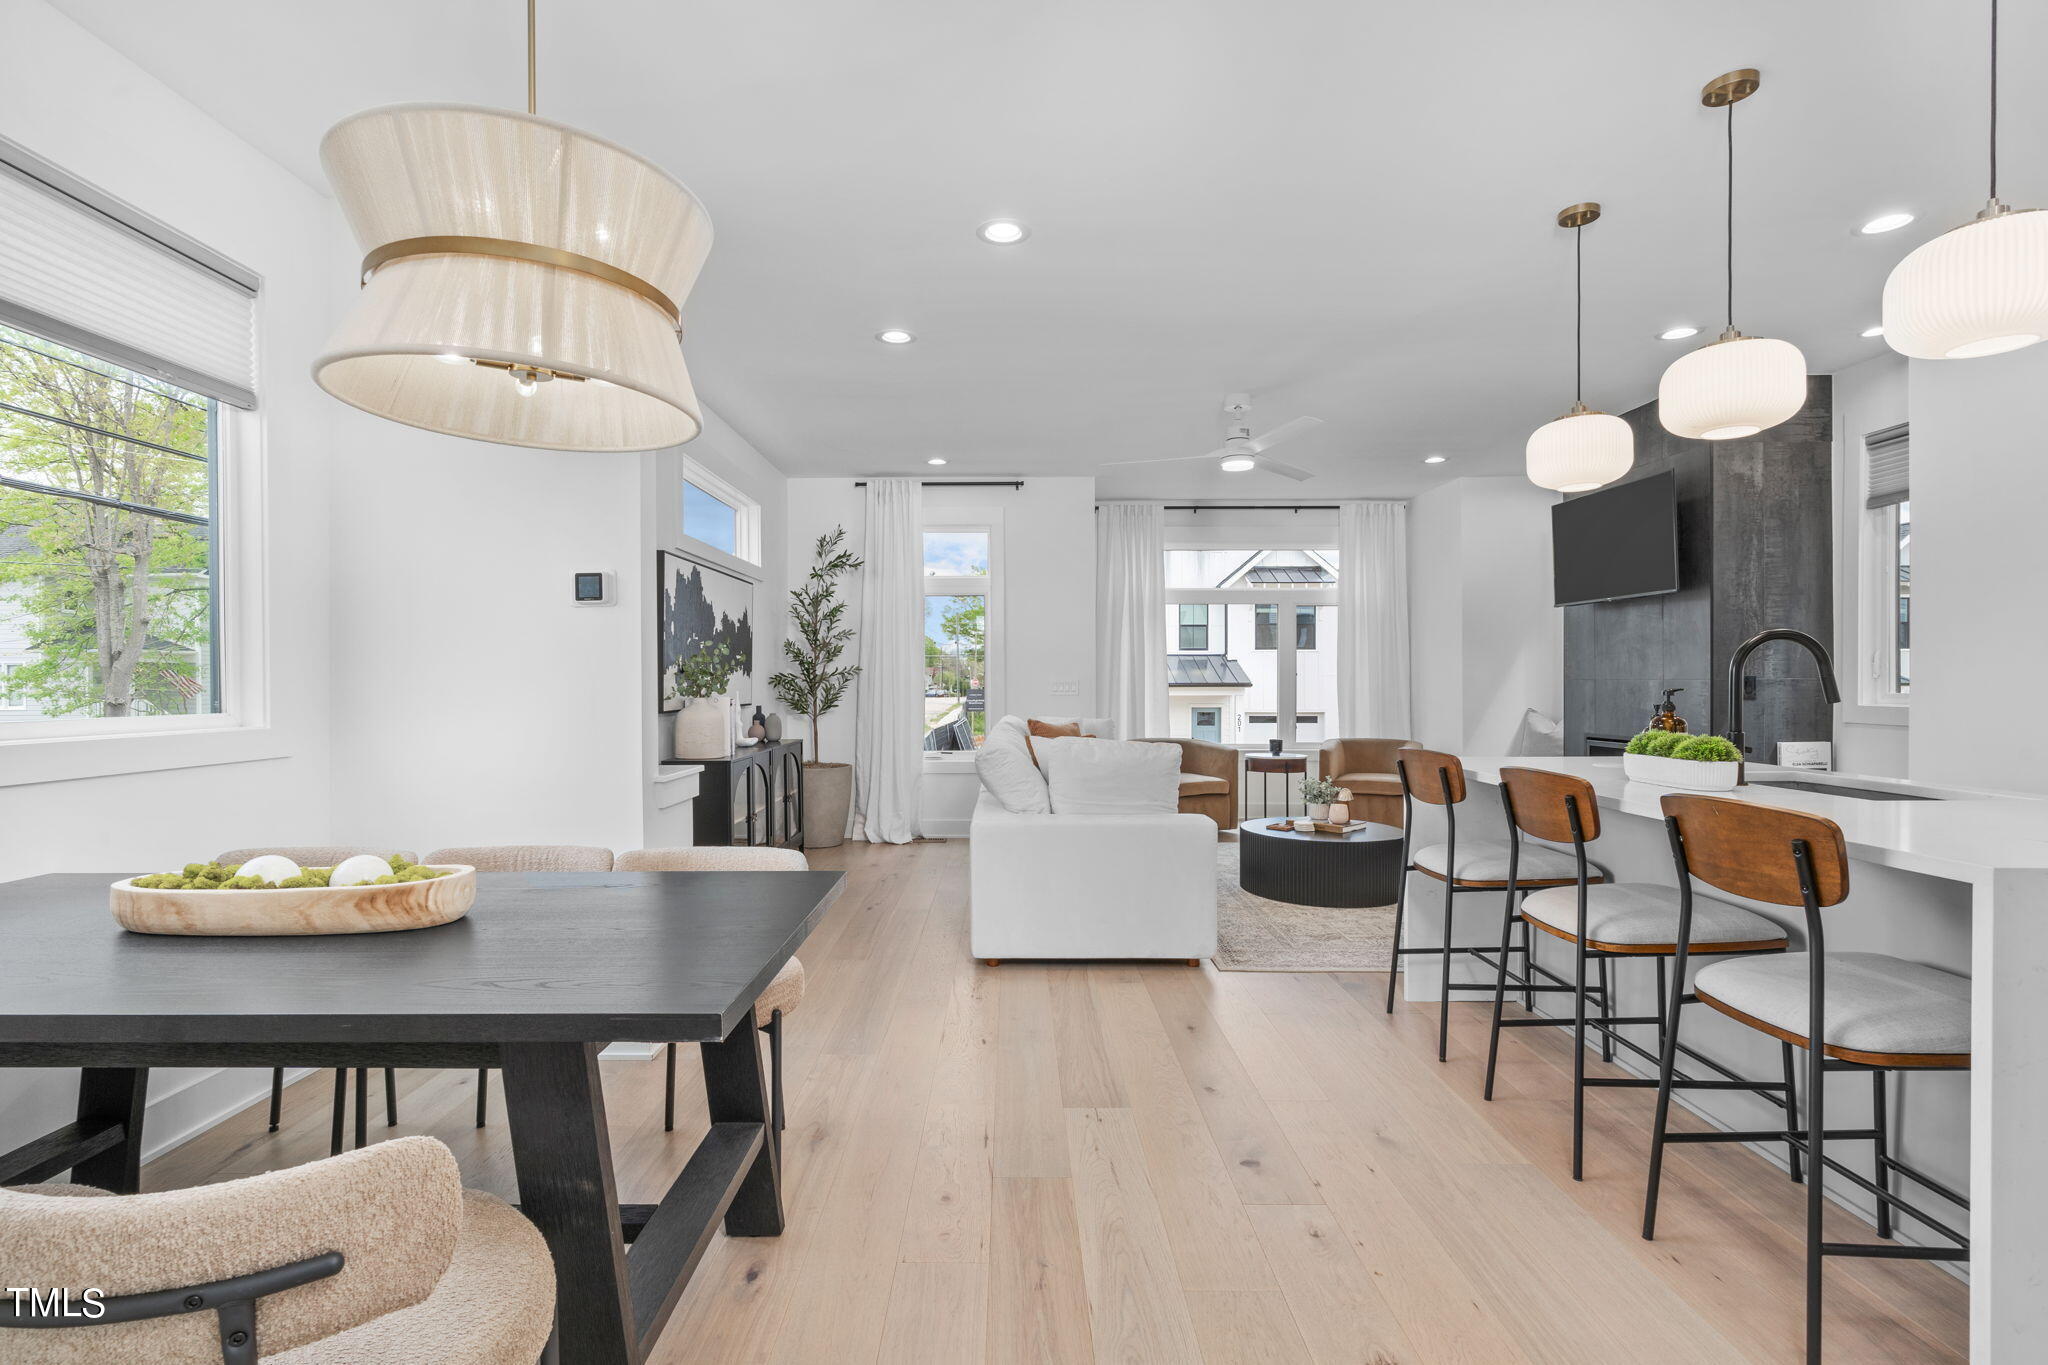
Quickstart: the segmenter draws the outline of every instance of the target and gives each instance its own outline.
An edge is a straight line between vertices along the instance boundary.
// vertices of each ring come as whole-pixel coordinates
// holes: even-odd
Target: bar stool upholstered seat
[[[1918,1065],[1928,1066],[1934,1057],[1953,1057],[1957,1066],[1967,1066],[1970,1047],[1971,982],[1967,978],[1924,964],[1873,953],[1828,953],[1825,957],[1825,1053],[1832,1057],[1869,1064],[1874,1057],[1915,1058]],[[1808,1046],[1810,962],[1803,951],[1766,958],[1729,960],[1704,967],[1694,978],[1700,1001],[1802,1047]]]
[[[1453,879],[1460,884],[1505,887],[1509,873],[1510,850],[1506,844],[1475,841],[1458,847]],[[1524,843],[1517,872],[1517,885],[1548,882],[1572,883],[1576,882],[1576,865],[1573,856],[1540,844]],[[1439,843],[1420,847],[1412,858],[1417,869],[1440,880],[1445,876],[1447,844]],[[1604,872],[1594,871],[1596,880],[1604,877]]]
[[[1603,952],[1672,954],[1676,943],[1680,900],[1676,888],[1646,883],[1607,883],[1588,885],[1585,934],[1589,946]],[[1693,952],[1759,949],[1786,944],[1786,932],[1769,918],[1727,902],[1695,895],[1690,933]],[[1522,901],[1521,914],[1540,928],[1568,941],[1579,934],[1577,886],[1562,885],[1533,891]]]

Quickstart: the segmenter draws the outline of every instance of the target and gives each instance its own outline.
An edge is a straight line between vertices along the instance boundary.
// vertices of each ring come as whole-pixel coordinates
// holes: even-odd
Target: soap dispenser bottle
[[[1676,714],[1673,699],[1676,693],[1687,690],[1681,687],[1664,690],[1662,704],[1654,709],[1649,728],[1668,732],[1683,733],[1687,731],[1687,723]]]

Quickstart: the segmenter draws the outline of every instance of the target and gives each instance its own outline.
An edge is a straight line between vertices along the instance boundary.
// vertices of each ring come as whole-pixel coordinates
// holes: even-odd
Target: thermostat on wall
[[[613,575],[608,572],[575,572],[573,599],[577,605],[607,605],[613,603]]]

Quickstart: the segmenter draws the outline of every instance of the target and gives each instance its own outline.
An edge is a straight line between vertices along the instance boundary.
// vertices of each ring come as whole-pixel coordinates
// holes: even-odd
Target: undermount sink
[[[1881,801],[1933,801],[1941,798],[1891,789],[1877,789],[1790,779],[1759,779],[1749,784],[1754,786],[1773,787],[1857,799]]]

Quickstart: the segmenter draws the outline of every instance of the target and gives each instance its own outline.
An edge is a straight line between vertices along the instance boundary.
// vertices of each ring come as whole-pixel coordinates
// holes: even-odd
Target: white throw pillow
[[[1107,814],[1174,813],[1178,810],[1181,752],[1177,746],[1102,739],[1064,738],[1035,740],[1040,766],[1045,773],[1053,814]]]
[[[1022,725],[1019,721],[1017,735],[998,730],[990,733],[976,756],[976,771],[982,786],[1009,812],[1023,814],[1045,814],[1051,811],[1047,782],[1021,737]]]

